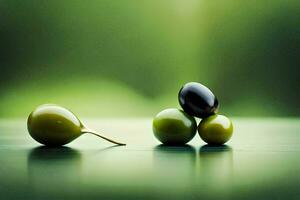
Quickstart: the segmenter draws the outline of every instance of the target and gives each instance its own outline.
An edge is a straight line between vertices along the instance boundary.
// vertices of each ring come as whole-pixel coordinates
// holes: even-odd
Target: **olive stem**
[[[110,142],[118,145],[126,145],[126,144],[114,141],[114,140],[108,138],[101,135],[97,132],[93,130],[87,129],[82,129],[82,133],[88,133],[94,135]]]

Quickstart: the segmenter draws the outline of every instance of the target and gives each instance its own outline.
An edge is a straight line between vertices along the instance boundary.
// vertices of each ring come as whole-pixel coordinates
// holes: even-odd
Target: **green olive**
[[[233,125],[230,119],[225,116],[216,114],[206,118],[201,121],[198,127],[198,132],[201,138],[207,143],[211,145],[221,145],[225,143],[231,138],[233,131]]]
[[[158,140],[164,144],[171,145],[182,145],[187,143],[188,142],[195,136],[197,128],[197,124],[194,117],[193,117],[182,111],[178,109],[173,108],[169,108],[162,111],[155,116],[153,120],[153,132],[155,136]]]
[[[116,144],[123,145],[122,143],[119,143],[100,135],[100,134],[85,127],[80,121],[72,112],[67,109],[57,105],[53,104],[46,104],[39,106],[33,111],[31,113],[28,118],[27,125],[28,131],[32,138],[38,142],[45,145],[52,146],[59,146],[64,145],[72,141],[81,135],[85,133],[89,133],[97,136]]]

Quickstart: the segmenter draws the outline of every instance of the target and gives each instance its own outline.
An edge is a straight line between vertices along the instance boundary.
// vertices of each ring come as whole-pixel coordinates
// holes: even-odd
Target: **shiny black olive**
[[[218,109],[219,105],[218,101],[215,95],[205,86],[199,83],[195,82],[189,82],[184,85],[180,90],[178,94],[178,96],[179,102],[183,110],[190,115],[201,118],[204,118],[216,113]]]

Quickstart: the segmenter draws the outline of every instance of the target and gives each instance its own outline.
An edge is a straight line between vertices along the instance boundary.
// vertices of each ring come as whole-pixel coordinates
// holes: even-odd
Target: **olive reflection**
[[[160,183],[167,182],[172,182],[172,184],[186,185],[187,187],[191,183],[191,179],[195,176],[196,152],[195,148],[189,145],[177,146],[173,146],[159,145],[154,148],[153,155],[153,170],[154,168],[153,176],[159,179]]]
[[[81,159],[81,154],[77,150],[67,147],[50,147],[42,146],[33,149],[29,152],[28,159],[28,173],[29,183],[33,193],[38,197],[51,197],[55,198],[63,194],[71,194],[80,188]]]
[[[233,174],[233,153],[231,147],[226,145],[218,146],[213,146],[205,145],[200,148],[199,153],[199,159],[198,179],[206,185],[210,185],[214,187],[227,187],[232,182]]]

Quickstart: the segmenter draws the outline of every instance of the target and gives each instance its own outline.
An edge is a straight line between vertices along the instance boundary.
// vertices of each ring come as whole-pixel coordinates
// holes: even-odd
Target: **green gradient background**
[[[152,116],[166,107],[178,107],[177,93],[182,84],[189,81],[198,81],[210,87],[218,97],[221,103],[220,112],[230,116],[300,116],[299,100],[300,28],[300,1],[243,1],[159,0],[148,1],[134,0],[113,1],[109,0],[95,0],[83,1],[75,0],[28,1],[0,0],[0,117],[26,117],[35,106],[45,103],[57,103],[69,108],[79,115],[87,117],[125,117]]]

